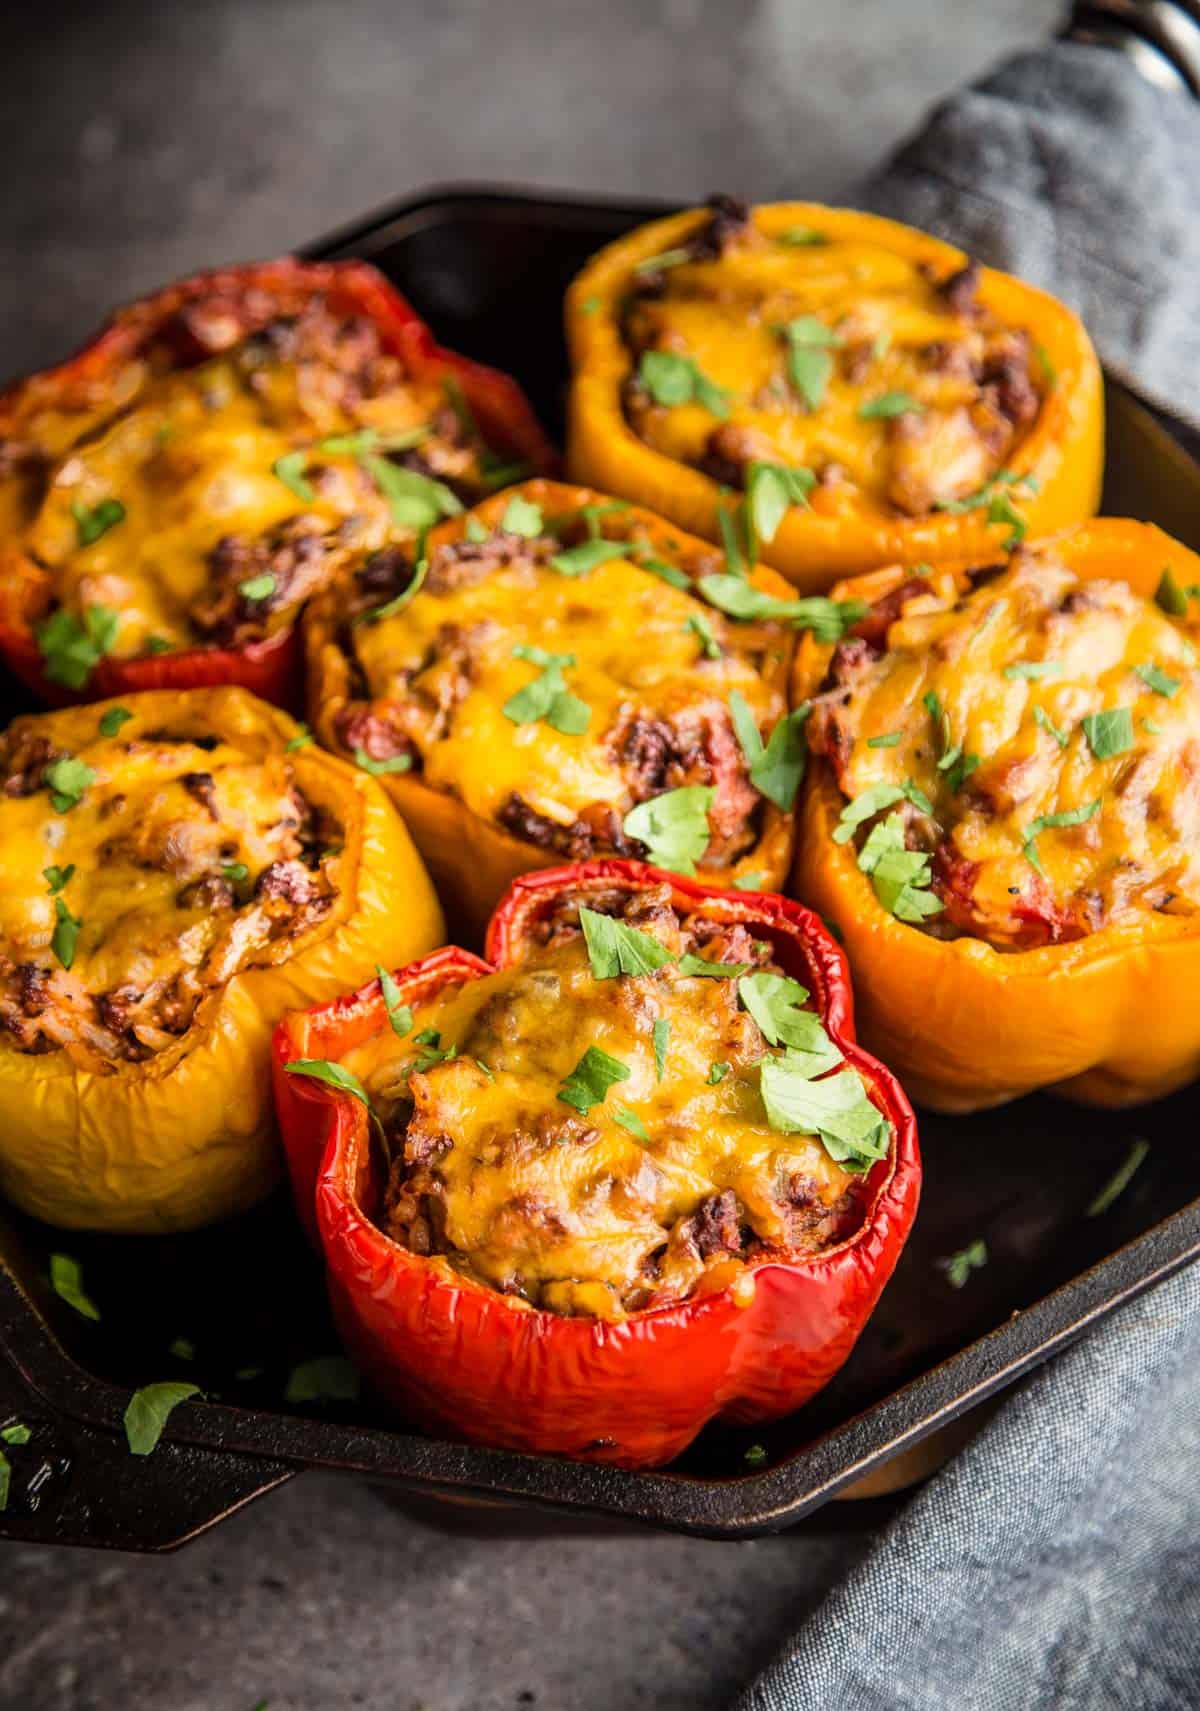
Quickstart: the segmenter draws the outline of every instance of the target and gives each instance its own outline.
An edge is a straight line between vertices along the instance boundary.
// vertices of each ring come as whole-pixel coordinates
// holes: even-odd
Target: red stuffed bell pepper
[[[633,1467],[659,1466],[678,1455],[710,1419],[752,1424],[792,1412],[822,1387],[846,1360],[893,1269],[916,1212],[920,1171],[914,1115],[894,1077],[854,1043],[851,989],[843,955],[811,913],[785,898],[716,889],[633,862],[612,859],[535,872],[516,880],[492,917],[485,962],[450,947],[344,999],[283,1019],[274,1038],[276,1099],[299,1210],[323,1247],[335,1313],[346,1346],[378,1391],[412,1419],[452,1437]]]
[[[142,690],[236,683],[278,703],[297,698],[301,666],[296,619],[306,599],[352,552],[410,553],[424,528],[512,480],[553,469],[556,459],[519,387],[509,377],[442,349],[405,299],[373,267],[357,261],[314,263],[285,259],[196,275],[120,310],[91,344],[62,366],[31,376],[0,395],[0,654],[34,692],[53,704]]]

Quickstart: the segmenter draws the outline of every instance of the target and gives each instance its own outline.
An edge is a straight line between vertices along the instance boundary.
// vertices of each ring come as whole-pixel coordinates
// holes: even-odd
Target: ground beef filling
[[[37,720],[18,719],[0,742],[0,843],[21,850],[21,873],[5,873],[6,890],[25,892],[0,943],[0,1026],[10,1046],[35,1055],[65,1048],[112,1062],[146,1060],[185,1035],[203,999],[243,969],[277,958],[282,947],[322,920],[334,903],[340,829],[306,799],[283,755],[252,762],[216,739],[154,732],[86,754],[96,774],[76,803],[60,813],[53,804],[45,772],[63,758],[36,729]],[[46,872],[25,872],[25,848],[45,850]],[[130,782],[121,786],[122,759]]]
[[[769,1128],[757,1089],[757,1067],[771,1048],[738,998],[736,979],[684,976],[674,961],[651,975],[597,980],[591,970],[579,927],[579,902],[652,935],[677,958],[689,953],[714,962],[776,972],[772,947],[747,926],[677,913],[665,886],[648,892],[566,895],[538,927],[530,954],[521,966],[455,989],[414,1018],[415,1039],[398,1044],[386,1063],[360,1068],[384,1126],[392,1161],[381,1222],[392,1238],[420,1255],[439,1255],[474,1280],[552,1311],[610,1317],[677,1301],[700,1289],[724,1287],[769,1254],[813,1254],[850,1235],[861,1215],[862,1178],[845,1174],[814,1137],[781,1134]],[[628,1067],[630,1076],[584,1113],[557,1098],[558,1090],[590,1042]],[[655,1059],[655,1023],[658,1035],[663,1062],[660,1080]]]
[[[888,787],[907,794],[859,820],[851,844],[861,855],[878,824],[898,816],[906,848],[929,857],[927,890],[939,906],[912,926],[939,937],[976,936],[1005,951],[1070,941],[1149,913],[1192,913],[1200,906],[1200,674],[1188,627],[1117,581],[1082,581],[1047,549],[1019,549],[1007,562],[974,571],[963,590],[944,574],[907,579],[878,603],[834,651],[808,726],[810,748],[825,758],[848,802]]]
[[[941,276],[879,249],[811,234],[812,242],[793,245],[762,232],[743,204],[714,197],[709,218],[665,262],[633,272],[620,319],[632,367],[622,400],[628,425],[651,448],[699,469],[723,486],[744,489],[751,466],[759,461],[809,469],[817,482],[813,505],[826,514],[859,502],[898,516],[923,516],[980,489],[1002,469],[1037,419],[1041,405],[1038,357],[1027,331],[1002,324],[979,298],[980,270],[974,262]],[[640,370],[649,351],[689,359],[718,393],[703,389],[664,401]],[[803,358],[796,362],[787,329],[794,326]]]

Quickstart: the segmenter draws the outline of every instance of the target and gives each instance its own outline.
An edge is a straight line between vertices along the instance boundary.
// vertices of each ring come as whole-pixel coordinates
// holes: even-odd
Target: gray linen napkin
[[[966,1450],[908,1504],[863,1562],[805,1623],[738,1705],[737,1711],[1174,1711],[1200,1708],[1200,1269],[1194,1267],[1116,1314],[1021,1388]],[[1104,361],[1153,403],[1200,425],[1200,103],[1146,84],[1123,56],[1080,45],[1058,44],[1016,57],[982,83],[948,101],[866,190],[863,204],[943,235],[982,260],[1017,272],[1069,300],[1086,319]]]

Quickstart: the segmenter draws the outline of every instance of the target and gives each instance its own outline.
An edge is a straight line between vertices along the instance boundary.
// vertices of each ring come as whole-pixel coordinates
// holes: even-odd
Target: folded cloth
[[[1123,54],[1063,41],[1013,58],[988,78],[943,103],[859,198],[863,205],[945,237],[990,264],[1013,272],[1066,300],[1085,320],[1105,364],[1153,403],[1200,429],[1200,120],[1200,104],[1184,91],[1165,90],[1143,79]]]
[[[1189,1269],[1114,1315],[1025,1384],[966,1449],[913,1499],[738,1703],[738,1711],[1191,1711],[1200,1706],[1200,1271]],[[1200,416],[1200,103],[1146,83],[1122,54],[1062,42],[1013,59],[982,83],[946,102],[859,198],[865,205],[936,232],[982,259],[1048,287],[1083,314],[1105,362],[1153,403],[1196,427]]]

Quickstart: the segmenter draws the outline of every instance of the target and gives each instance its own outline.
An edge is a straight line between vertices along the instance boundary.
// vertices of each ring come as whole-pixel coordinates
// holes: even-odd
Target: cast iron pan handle
[[[10,1466],[7,1506],[0,1512],[0,1537],[32,1542],[162,1551],[179,1545],[292,1476],[298,1470],[290,1463],[163,1439],[150,1457],[132,1457],[122,1435],[50,1411],[13,1362],[0,1352],[0,1428],[18,1422],[30,1429],[27,1444],[0,1443]]]

